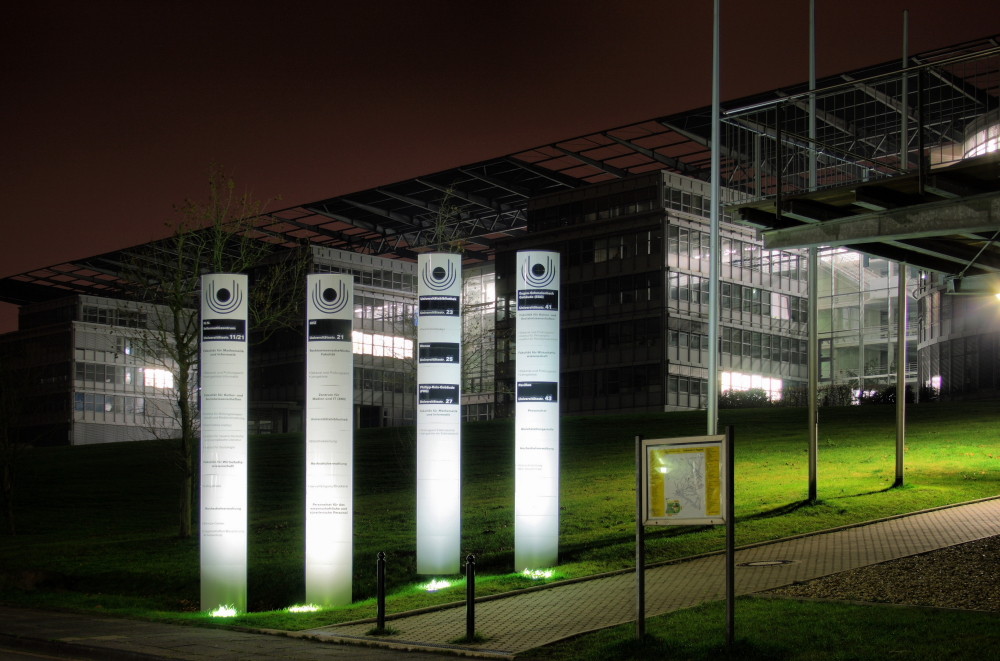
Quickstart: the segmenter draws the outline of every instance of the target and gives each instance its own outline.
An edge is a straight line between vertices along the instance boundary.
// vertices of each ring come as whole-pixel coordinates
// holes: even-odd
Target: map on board
[[[672,445],[666,444],[647,447],[647,509],[646,516],[650,523],[671,524],[699,524],[721,522],[722,510],[722,478],[720,445],[716,444],[698,445]]]

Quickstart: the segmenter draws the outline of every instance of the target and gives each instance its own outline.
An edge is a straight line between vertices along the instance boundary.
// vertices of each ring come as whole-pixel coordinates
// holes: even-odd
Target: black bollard
[[[385,589],[385,569],[386,563],[385,559],[386,553],[381,551],[377,555],[377,628],[382,632],[385,628],[385,618],[386,614],[385,601],[386,594]]]
[[[466,559],[466,579],[467,583],[466,598],[467,606],[466,629],[466,639],[472,641],[475,637],[475,555],[469,554]]]

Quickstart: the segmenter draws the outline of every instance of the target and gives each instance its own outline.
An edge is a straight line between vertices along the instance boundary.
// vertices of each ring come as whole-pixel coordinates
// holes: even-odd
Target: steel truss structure
[[[1000,35],[912,57],[905,71],[898,61],[818,80],[815,117],[819,125],[815,141],[808,138],[809,93],[805,84],[725,103],[725,130],[721,140],[722,184],[741,195],[741,220],[763,229],[768,247],[842,245],[960,278],[999,272],[1000,152],[987,153],[998,138],[989,132],[1000,122]],[[660,169],[706,181],[710,179],[710,109],[704,108],[610,129],[431,174],[265,214],[253,221],[252,236],[277,248],[311,245],[413,261],[418,253],[460,242],[466,265],[492,259],[495,242],[527,232],[526,206],[530,198]],[[20,305],[75,294],[130,298],[128,270],[140,248],[167,247],[166,241],[36,269],[0,279],[0,300]],[[810,192],[805,177],[810,159],[816,160],[820,189]]]

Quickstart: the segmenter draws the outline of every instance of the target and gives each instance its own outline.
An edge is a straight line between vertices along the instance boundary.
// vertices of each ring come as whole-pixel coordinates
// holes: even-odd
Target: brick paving
[[[554,585],[548,588],[478,601],[476,607],[476,631],[488,639],[478,646],[449,643],[465,634],[466,612],[463,606],[395,617],[388,623],[398,632],[390,636],[367,636],[372,622],[349,623],[281,635],[173,625],[97,616],[0,607],[0,659],[5,649],[18,646],[74,654],[79,658],[130,659],[357,659],[362,661],[400,658],[402,652],[415,659],[445,659],[457,654],[489,658],[513,658],[515,654],[578,634],[635,620],[635,572]],[[747,594],[1000,534],[1000,497],[862,525],[743,548],[736,552],[736,594]],[[646,615],[651,616],[724,598],[724,557],[718,554],[646,569]],[[752,562],[778,563],[749,567]]]
[[[739,549],[736,554],[736,594],[750,594],[806,580],[1000,534],[1000,498],[857,526]],[[487,643],[467,647],[471,653],[479,650],[492,656],[515,654],[585,632],[635,620],[636,587],[634,573],[627,573],[476,603],[476,631],[487,638]],[[720,554],[646,569],[646,617],[725,598],[725,558]],[[390,638],[417,648],[455,639],[465,634],[465,607],[458,607],[391,620],[390,626],[398,632]],[[371,623],[345,624],[310,630],[319,639],[343,640],[363,638]],[[781,565],[749,566],[745,563],[782,561]]]

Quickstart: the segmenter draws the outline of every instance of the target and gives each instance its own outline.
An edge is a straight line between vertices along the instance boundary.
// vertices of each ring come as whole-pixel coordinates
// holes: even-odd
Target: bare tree
[[[193,506],[197,481],[198,415],[197,405],[200,328],[198,317],[200,276],[207,273],[249,273],[251,280],[249,303],[250,326],[259,342],[279,328],[294,326],[299,320],[300,290],[309,262],[307,250],[278,248],[256,229],[266,206],[246,191],[238,191],[233,180],[218,167],[210,169],[208,197],[202,201],[186,200],[179,208],[172,236],[131,252],[127,279],[136,289],[136,299],[150,304],[146,328],[128,331],[144,363],[159,365],[172,375],[172,385],[164,391],[170,395],[170,411],[160,411],[173,419],[173,424],[160,427],[157,433],[180,436],[174,459],[181,476],[179,507],[179,536],[185,538],[193,535]]]
[[[432,234],[428,243],[437,251],[460,254],[465,252],[466,239],[462,235],[459,221],[462,215],[461,207],[453,201],[454,193],[452,188],[448,186],[440,202],[436,207]]]
[[[462,322],[463,326],[462,349],[463,392],[471,395],[486,392],[491,392],[493,388],[495,341],[495,302],[480,284],[477,275],[466,280],[463,287],[462,310]]]
[[[462,306],[462,388],[463,394],[472,395],[492,390],[494,386],[493,372],[495,360],[495,305],[475,283],[463,283]],[[461,227],[462,209],[454,200],[454,188],[448,187],[435,210],[433,233],[429,242],[438,251],[460,254],[465,252],[468,241],[463,235]]]

